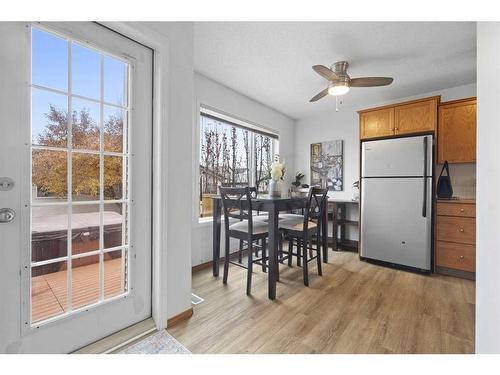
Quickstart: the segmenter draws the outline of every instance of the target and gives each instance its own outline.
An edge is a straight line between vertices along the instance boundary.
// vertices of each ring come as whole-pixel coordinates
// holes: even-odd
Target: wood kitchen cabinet
[[[439,116],[437,143],[438,163],[443,164],[446,160],[450,163],[474,163],[476,160],[476,98],[469,98],[440,104],[439,109]]]
[[[392,108],[387,108],[360,113],[360,138],[363,139],[381,137],[385,137],[390,136],[394,134],[394,108],[390,107]]]
[[[437,113],[439,101],[439,96],[424,100],[413,102],[412,103],[399,105],[395,107],[395,135],[412,134],[422,132],[431,132],[435,131],[437,123]]]
[[[474,278],[475,272],[475,242],[476,238],[475,233],[476,225],[475,202],[472,200],[461,200],[453,201],[439,200],[437,204],[436,227],[435,260],[435,271],[439,273],[468,278]]]
[[[430,133],[434,132],[437,126],[437,113],[440,97],[436,96],[388,106],[364,110],[358,112],[360,117],[360,139],[371,139],[395,136],[409,134]]]

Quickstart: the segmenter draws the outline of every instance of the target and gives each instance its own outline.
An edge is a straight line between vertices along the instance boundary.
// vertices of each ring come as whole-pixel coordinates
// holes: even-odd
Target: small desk
[[[279,218],[279,212],[305,208],[307,204],[307,198],[301,197],[293,197],[271,198],[264,196],[259,196],[252,200],[252,210],[268,212],[268,229],[269,235],[268,242],[269,258],[268,281],[268,298],[272,300],[276,299],[276,283],[278,271],[278,250],[279,228],[278,224]],[[218,196],[213,198],[213,276],[219,277],[220,243],[221,245],[221,225],[222,199]],[[321,245],[323,253],[323,261],[326,263],[328,259],[328,243],[327,236],[328,224],[327,207],[324,207],[324,213],[321,225],[322,235],[322,241]]]
[[[333,213],[333,217],[332,240],[331,241],[333,250],[337,251],[339,247],[343,247],[355,250],[358,250],[358,246],[346,241],[345,234],[345,229],[347,225],[355,226],[359,226],[359,221],[349,220],[346,218],[347,206],[350,205],[354,205],[359,206],[359,201],[356,201],[344,199],[337,199],[329,198],[328,203],[328,208],[332,208]],[[339,229],[340,227],[340,239],[338,239]]]

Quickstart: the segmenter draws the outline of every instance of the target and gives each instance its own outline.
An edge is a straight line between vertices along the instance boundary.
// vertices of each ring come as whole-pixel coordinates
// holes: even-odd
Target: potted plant
[[[360,181],[358,180],[352,184],[353,190],[353,196],[352,200],[354,201],[358,201],[360,196],[359,191]]]
[[[301,186],[301,180],[306,176],[303,173],[299,172],[297,172],[295,176],[295,180],[292,184],[294,188],[293,188],[294,190],[297,189]]]

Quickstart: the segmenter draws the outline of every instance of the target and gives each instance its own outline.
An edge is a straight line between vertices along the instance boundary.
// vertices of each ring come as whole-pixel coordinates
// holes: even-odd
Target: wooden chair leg
[[[239,263],[242,263],[242,258],[243,244],[243,240],[240,239],[239,243],[238,260]]]
[[[293,237],[289,236],[288,243],[288,266],[290,267],[292,266],[292,262],[293,254],[292,256],[293,246]]]
[[[262,242],[262,270],[263,272],[267,272],[266,262],[267,252],[267,243],[266,239],[263,239]]]
[[[275,263],[275,267],[276,281],[278,282],[280,281],[279,268],[279,262],[277,262]]]
[[[281,233],[279,236],[279,262],[282,263],[283,263],[283,236]]]
[[[225,284],[227,284],[228,275],[230,251],[230,240],[229,235],[226,235],[225,238],[225,256],[224,263],[223,282]]]
[[[302,255],[301,242],[299,237],[296,238],[297,246],[297,266],[301,267],[302,259]]]
[[[246,293],[247,295],[251,295],[252,274],[253,270],[253,243],[251,240],[248,245],[248,251],[247,280],[247,288]]]
[[[303,258],[303,266],[302,264],[303,271],[304,286],[309,286],[308,271],[308,252],[309,242],[307,238],[303,239],[300,240],[303,241],[303,252],[302,250]]]
[[[317,256],[317,263],[318,275],[321,276],[322,276],[322,258],[320,234],[320,229],[318,226],[317,235],[317,244],[316,248]]]

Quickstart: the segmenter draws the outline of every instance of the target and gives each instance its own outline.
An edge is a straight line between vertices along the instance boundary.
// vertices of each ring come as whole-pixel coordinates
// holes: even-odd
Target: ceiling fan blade
[[[338,78],[338,76],[330,69],[322,65],[316,65],[312,66],[313,70],[324,78],[330,81],[337,80]]]
[[[309,102],[314,102],[322,98],[328,94],[328,88],[325,89],[316,95],[312,98],[311,98]]]
[[[393,82],[393,78],[389,77],[363,77],[361,78],[355,78],[350,80],[350,86],[353,87],[366,87],[385,86],[390,84]]]

